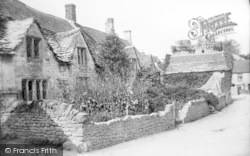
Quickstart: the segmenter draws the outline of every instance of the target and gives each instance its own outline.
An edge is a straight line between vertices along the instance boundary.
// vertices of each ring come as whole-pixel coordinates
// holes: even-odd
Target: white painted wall
[[[231,87],[231,91],[232,95],[238,95],[238,91],[237,87],[240,87],[242,91],[243,90],[250,92],[249,91],[249,87],[248,87],[250,83],[250,73],[236,73],[232,75],[232,85],[235,85]],[[242,74],[242,81],[239,80],[238,77],[239,74]]]

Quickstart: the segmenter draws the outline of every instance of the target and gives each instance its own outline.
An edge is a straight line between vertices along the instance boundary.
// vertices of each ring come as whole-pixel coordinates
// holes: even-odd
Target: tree
[[[171,51],[174,55],[177,51],[177,50],[176,46],[171,46]]]
[[[227,40],[223,42],[222,41],[222,46],[224,51],[230,53],[231,54],[235,54],[239,55],[240,51],[240,44],[234,40],[232,38],[231,40]]]
[[[100,53],[100,57],[104,63],[105,65],[105,69],[106,73],[113,74],[119,76],[123,79],[127,77],[125,76],[128,76],[128,74],[130,66],[129,56],[128,55],[125,51],[125,46],[123,43],[115,33],[113,34],[111,34],[106,37],[105,41],[100,44],[100,48],[99,49]]]

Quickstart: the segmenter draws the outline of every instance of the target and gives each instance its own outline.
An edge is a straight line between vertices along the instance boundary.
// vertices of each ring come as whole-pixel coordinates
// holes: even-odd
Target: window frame
[[[25,101],[27,101],[40,100],[47,99],[47,88],[48,80],[46,79],[22,79],[21,84],[22,99]]]
[[[87,64],[88,61],[87,56],[87,48],[83,47],[77,47],[77,51],[78,65],[82,65],[87,67],[88,62]]]
[[[243,74],[239,73],[241,74],[237,74],[237,81],[239,82],[243,82]]]
[[[26,35],[26,55],[28,59],[40,59],[40,48],[41,38],[39,37],[34,36],[30,35]]]

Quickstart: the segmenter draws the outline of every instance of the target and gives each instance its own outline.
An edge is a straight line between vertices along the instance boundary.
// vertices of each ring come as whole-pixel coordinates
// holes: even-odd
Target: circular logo
[[[10,148],[6,148],[5,151],[5,153],[11,153],[11,149]]]

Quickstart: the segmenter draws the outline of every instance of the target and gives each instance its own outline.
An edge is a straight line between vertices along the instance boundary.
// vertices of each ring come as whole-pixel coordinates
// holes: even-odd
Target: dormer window
[[[87,66],[87,53],[86,48],[82,48],[78,47],[77,49],[78,55],[78,63],[79,65],[83,65]]]
[[[41,39],[36,37],[30,36],[26,36],[26,41],[27,57],[29,58],[33,58],[38,59],[39,57],[39,44]]]

